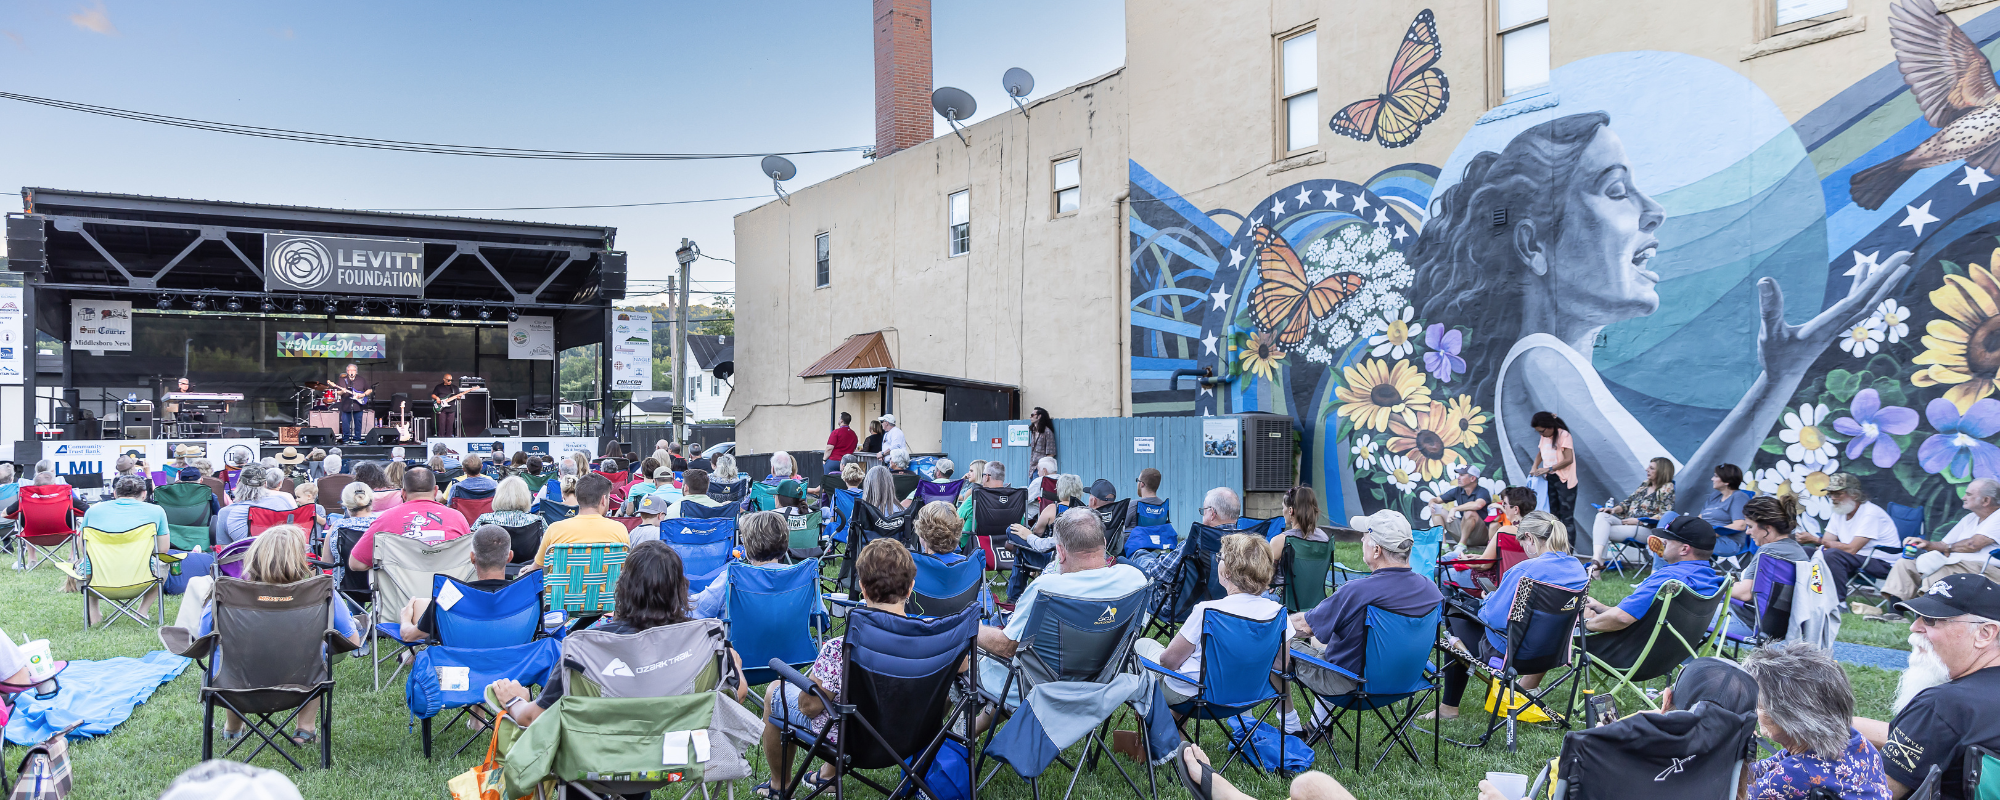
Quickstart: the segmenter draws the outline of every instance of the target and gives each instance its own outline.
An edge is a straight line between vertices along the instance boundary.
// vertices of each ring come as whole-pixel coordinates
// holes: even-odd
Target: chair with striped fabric
[[[626,545],[600,544],[564,544],[551,546],[544,557],[545,585],[548,611],[566,611],[571,617],[592,619],[614,611],[614,590],[627,554]]]

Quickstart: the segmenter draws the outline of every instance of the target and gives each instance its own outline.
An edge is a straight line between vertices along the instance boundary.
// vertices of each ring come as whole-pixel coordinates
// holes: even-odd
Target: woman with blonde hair
[[[974,556],[984,561],[984,552],[974,548],[968,553],[961,549],[963,524],[956,507],[951,502],[939,500],[929,502],[918,509],[915,528],[923,550],[913,554],[921,573],[927,563],[941,569],[953,567]],[[982,579],[976,602],[990,611],[992,600],[990,586]]]
[[[1675,499],[1674,475],[1675,469],[1673,462],[1665,457],[1655,457],[1647,465],[1645,481],[1622,502],[1606,506],[1595,515],[1592,530],[1593,549],[1589,571],[1593,580],[1600,575],[1605,565],[1605,553],[1611,541],[1636,541],[1643,544],[1646,536],[1638,518],[1646,517],[1656,518],[1674,507]]]
[[[1202,625],[1207,611],[1214,610],[1255,621],[1265,621],[1283,617],[1285,613],[1283,605],[1263,595],[1271,586],[1276,567],[1264,540],[1256,534],[1241,533],[1224,536],[1221,543],[1219,578],[1227,594],[1223,599],[1197,603],[1170,644],[1162,645],[1155,640],[1141,639],[1135,642],[1134,651],[1137,655],[1198,680],[1202,669]],[[1198,685],[1170,677],[1163,685],[1169,703],[1184,702],[1199,693]],[[1292,622],[1287,618],[1286,640],[1293,638]]]
[[[859,461],[850,461],[842,465],[840,474],[844,484],[850,489],[861,489],[864,482],[867,470]]]
[[[288,585],[311,579],[318,574],[308,560],[305,532],[297,526],[286,524],[271,527],[254,538],[243,560],[243,580],[274,585]],[[290,737],[295,744],[303,745],[316,742],[317,700],[310,702],[294,717],[297,727],[295,734]],[[358,645],[361,641],[354,618],[347,613],[334,613],[333,620],[335,631]],[[225,721],[224,741],[242,738],[243,720],[231,711]],[[214,630],[213,608],[204,609],[196,637],[207,635]],[[218,668],[216,659],[210,661],[211,672]],[[336,607],[338,612],[346,611],[343,605]]]
[[[1514,600],[1524,583],[1531,581],[1580,592],[1588,587],[1589,577],[1570,549],[1570,540],[1566,526],[1550,511],[1530,511],[1520,520],[1514,532],[1527,558],[1504,572],[1497,587],[1487,595],[1476,619],[1449,613],[1444,620],[1454,643],[1465,653],[1484,659],[1496,658],[1505,654],[1508,620]],[[1433,713],[1447,720],[1455,717],[1468,680],[1468,667],[1459,660],[1453,660],[1445,665],[1445,685],[1438,709]],[[1538,687],[1542,674],[1521,676],[1522,687],[1530,689]]]
[[[516,527],[533,524],[541,519],[531,511],[535,496],[525,480],[517,474],[500,481],[495,490],[492,503],[492,510],[479,516],[471,527],[475,530],[489,524],[507,527]]]

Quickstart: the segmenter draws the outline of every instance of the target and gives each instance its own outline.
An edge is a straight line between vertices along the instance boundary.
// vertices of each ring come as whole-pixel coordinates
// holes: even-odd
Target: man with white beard
[[[1845,603],[1849,578],[1858,571],[1878,579],[1887,578],[1901,547],[1900,535],[1893,520],[1881,506],[1869,501],[1858,476],[1842,472],[1830,476],[1826,489],[1826,497],[1835,504],[1835,513],[1827,523],[1824,537],[1801,533],[1797,538],[1802,544],[1822,544],[1822,555],[1841,599]]]
[[[1888,611],[1875,620],[1903,622],[1902,616],[1893,610],[1903,598],[1910,597],[1951,575],[1984,572],[1989,577],[2000,577],[2000,569],[1992,569],[1987,553],[2000,543],[2000,516],[1993,513],[2000,508],[2000,481],[1981,477],[1967,485],[1962,507],[1969,512],[1947,532],[1941,541],[1932,542],[1920,537],[1905,538],[1903,544],[1923,551],[1917,558],[1901,558],[1896,562],[1882,591]]]
[[[1938,581],[1925,593],[1899,605],[1917,618],[1912,627],[1914,652],[1899,691],[1896,716],[1890,723],[1856,717],[1853,727],[1881,751],[1890,789],[1896,798],[1906,797],[1934,764],[1942,766],[1942,798],[1953,800],[1963,798],[1963,754],[1968,744],[2000,749],[2000,620],[2000,585],[1977,574],[1961,574]]]

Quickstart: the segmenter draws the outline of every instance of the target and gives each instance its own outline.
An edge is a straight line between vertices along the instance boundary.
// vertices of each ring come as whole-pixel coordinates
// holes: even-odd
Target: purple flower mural
[[[1426,327],[1425,344],[1429,351],[1423,355],[1424,370],[1443,382],[1449,382],[1454,374],[1466,372],[1466,363],[1461,356],[1463,341],[1462,331],[1455,329],[1446,331],[1442,324],[1434,323]]]
[[[1918,456],[1920,465],[1929,473],[1944,474],[1949,478],[2000,478],[2000,447],[1983,440],[2000,431],[2000,400],[1985,398],[1975,401],[1962,416],[1955,404],[1944,398],[1930,400],[1925,413],[1930,423],[1939,433],[1931,436],[1921,445]]]
[[[1918,415],[1913,409],[1897,406],[1882,406],[1880,396],[1875,388],[1860,390],[1852,399],[1849,417],[1834,419],[1833,428],[1840,433],[1852,437],[1846,448],[1846,456],[1850,461],[1859,459],[1862,453],[1872,448],[1872,461],[1879,468],[1890,468],[1902,455],[1901,447],[1892,436],[1912,433],[1918,423]]]

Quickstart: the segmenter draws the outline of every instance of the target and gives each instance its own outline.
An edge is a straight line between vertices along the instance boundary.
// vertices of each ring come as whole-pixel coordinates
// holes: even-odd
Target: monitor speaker
[[[520,437],[549,437],[549,421],[544,419],[523,419],[518,421],[520,428]]]
[[[507,428],[501,427],[490,427],[485,429],[481,435],[485,437],[506,438],[513,435]]]
[[[600,278],[600,285],[601,296],[611,299],[623,299],[627,289],[627,255],[621,251],[607,251],[601,255]]]
[[[123,428],[123,438],[133,440],[143,440],[152,438],[152,429],[150,423],[143,425],[128,425]]]
[[[9,255],[9,270],[19,272],[40,272],[46,268],[46,238],[44,218],[37,216],[8,216],[6,223],[7,248]],[[623,286],[622,277],[622,259],[621,255],[621,291]]]
[[[400,431],[394,428],[377,427],[370,430],[365,439],[366,445],[379,446],[395,445],[400,439]]]
[[[306,427],[299,430],[299,445],[331,446],[335,443],[333,429],[322,427]]]
[[[127,411],[122,413],[123,424],[126,428],[141,427],[151,429],[153,422],[153,416],[152,412],[136,411]]]

